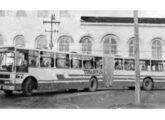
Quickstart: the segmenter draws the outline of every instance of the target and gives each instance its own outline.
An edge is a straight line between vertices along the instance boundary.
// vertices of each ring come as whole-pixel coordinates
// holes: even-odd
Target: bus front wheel
[[[92,92],[96,91],[96,90],[98,86],[98,82],[96,78],[94,77],[93,76],[90,80],[89,85],[90,83],[89,87],[89,91]]]
[[[143,81],[142,86],[144,90],[152,90],[152,89],[154,85],[153,80],[150,78],[145,78]]]
[[[35,86],[34,82],[32,78],[27,78],[23,84],[22,88],[23,86],[22,91],[23,89],[23,94],[26,96],[31,96],[33,91],[35,87]]]

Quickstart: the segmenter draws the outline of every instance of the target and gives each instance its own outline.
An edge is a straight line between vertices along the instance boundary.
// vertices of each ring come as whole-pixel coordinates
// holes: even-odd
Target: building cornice
[[[81,24],[79,25],[84,26],[106,26],[119,27],[134,27],[134,24],[132,23],[97,23],[85,22],[81,22]],[[161,28],[165,27],[165,24],[145,24],[139,23],[139,27],[163,27]]]

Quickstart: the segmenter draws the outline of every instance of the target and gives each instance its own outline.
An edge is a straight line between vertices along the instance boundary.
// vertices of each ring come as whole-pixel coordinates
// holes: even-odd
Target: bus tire
[[[150,78],[146,78],[143,80],[142,87],[143,89],[148,91],[153,89],[154,83],[152,79]]]
[[[88,88],[90,92],[92,92],[96,91],[98,86],[98,82],[96,78],[94,77],[92,77],[89,82],[89,88]]]
[[[25,96],[31,96],[33,92],[33,91],[35,88],[35,83],[33,79],[31,78],[27,78],[24,82],[22,87],[23,93]]]
[[[13,95],[13,91],[9,90],[4,90],[5,95],[8,96],[12,96]]]

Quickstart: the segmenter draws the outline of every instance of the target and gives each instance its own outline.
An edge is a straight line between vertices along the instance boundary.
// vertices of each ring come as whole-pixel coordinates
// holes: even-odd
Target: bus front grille
[[[4,80],[0,80],[0,84],[4,84],[6,82]]]
[[[0,74],[0,78],[10,78],[10,75],[4,74]]]

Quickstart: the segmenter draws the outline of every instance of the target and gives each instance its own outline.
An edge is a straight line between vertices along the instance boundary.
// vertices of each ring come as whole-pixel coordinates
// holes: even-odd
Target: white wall
[[[67,11],[63,12],[65,13],[63,17],[60,17],[60,12],[62,11],[49,11],[49,16],[46,18],[38,18],[37,15],[37,11],[27,11],[27,17],[19,17],[19,18],[15,16],[16,12],[17,11],[10,11],[7,16],[3,17],[0,17],[0,34],[2,34],[5,38],[5,45],[12,45],[13,43],[13,38],[17,35],[22,33],[25,37],[26,43],[26,47],[30,48],[34,48],[35,46],[35,39],[38,35],[43,34],[47,35],[48,40],[50,40],[50,33],[45,33],[45,29],[49,30],[50,26],[49,25],[45,25],[43,24],[43,20],[50,20],[50,17],[52,13],[56,13],[56,19],[61,22],[60,26],[55,26],[59,31],[59,33],[54,34],[54,50],[57,50],[58,48],[57,40],[59,36],[64,35],[69,35],[73,37],[74,41],[74,42],[71,46],[71,51],[75,51],[80,52],[80,46],[79,42],[81,37],[85,35],[91,35],[93,38],[93,54],[102,54],[102,43],[101,41],[104,36],[108,34],[114,34],[119,37],[118,44],[118,53],[120,56],[129,57],[128,41],[132,36],[133,38],[133,26],[123,25],[125,26],[113,26],[112,24],[102,25],[82,25],[80,19],[81,16],[104,16],[127,17],[131,17],[132,15],[132,11]],[[160,26],[154,27],[149,26],[147,27],[140,27],[140,56],[143,58],[151,58],[151,42],[153,38],[158,37],[162,38],[162,41],[164,41],[165,39],[165,26],[163,27],[158,27]],[[162,42],[163,47],[163,51],[165,52],[165,44],[164,42]],[[165,56],[163,53],[163,58],[165,58]]]

